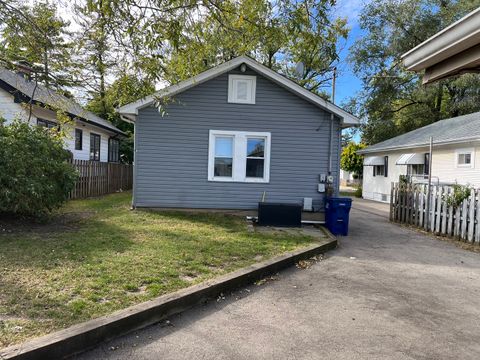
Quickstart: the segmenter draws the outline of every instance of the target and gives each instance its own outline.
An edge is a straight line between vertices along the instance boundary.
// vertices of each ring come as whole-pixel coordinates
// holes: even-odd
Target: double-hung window
[[[210,130],[209,142],[208,181],[215,181],[252,182],[269,182],[270,152],[270,145],[271,137],[270,133],[262,132],[224,131]]]
[[[118,163],[119,161],[119,140],[114,138],[110,138],[108,144],[108,161],[110,162],[114,162]]]
[[[214,162],[213,177],[217,179],[223,178],[227,179],[231,179],[233,175],[233,163],[234,141],[234,136],[222,135],[218,135],[214,137]]]
[[[83,144],[83,133],[82,129],[75,129],[75,150],[82,150]]]
[[[97,134],[91,133],[90,136],[90,160],[95,161],[100,161],[100,150],[101,136]]]
[[[474,149],[460,149],[456,151],[456,164],[457,168],[474,168]]]
[[[41,127],[44,127],[48,129],[59,129],[59,125],[56,123],[52,121],[44,119],[38,118],[37,121],[37,125]]]

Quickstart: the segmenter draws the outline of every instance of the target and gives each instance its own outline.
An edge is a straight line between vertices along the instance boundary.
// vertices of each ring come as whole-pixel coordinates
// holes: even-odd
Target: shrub
[[[358,198],[362,198],[362,187],[360,186],[358,187],[357,187],[354,193],[354,196]]]
[[[349,142],[345,147],[343,147],[341,155],[340,164],[341,169],[359,175],[363,175],[363,155],[360,155],[356,152],[366,147],[366,145],[361,143],[357,144],[353,142]]]
[[[465,186],[457,184],[454,184],[453,186],[452,184],[453,192],[449,194],[445,194],[443,197],[449,207],[451,206],[456,209],[459,206],[463,203],[463,201],[469,198],[471,193],[471,190],[469,186]]]
[[[70,157],[70,153],[64,149],[62,137],[53,130],[28,125],[24,122],[16,121],[6,126],[4,121],[0,118],[0,212],[24,216],[43,217],[47,215],[54,209],[59,207],[67,200],[68,194],[72,189],[77,178],[77,173],[67,161]]]

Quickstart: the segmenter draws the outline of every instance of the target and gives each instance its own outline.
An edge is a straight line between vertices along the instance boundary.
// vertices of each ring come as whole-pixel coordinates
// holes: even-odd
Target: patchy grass
[[[202,213],[135,211],[129,211],[130,193],[123,193],[90,200],[72,201],[66,206],[47,224],[29,226],[19,223],[13,228],[4,222],[0,229],[0,348],[124,308],[231,271],[255,262],[260,257],[265,258],[307,245],[313,241],[311,237],[299,234],[249,233],[243,218],[214,213]]]

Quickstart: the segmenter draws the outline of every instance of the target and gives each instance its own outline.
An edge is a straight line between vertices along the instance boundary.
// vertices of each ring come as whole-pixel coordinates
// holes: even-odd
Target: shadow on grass
[[[231,231],[246,230],[247,223],[244,217],[228,213],[202,211],[188,210],[177,210],[143,209],[137,209],[136,212],[148,214],[151,216],[156,216],[168,220],[187,221],[194,224],[198,224],[219,227]]]
[[[88,223],[80,225],[77,229],[67,232],[63,231],[18,233],[0,236],[0,246],[2,250],[0,258],[5,266],[14,265],[14,266],[48,268],[56,267],[71,262],[82,262],[93,259],[100,254],[124,252],[133,244],[133,232],[121,227],[89,218]]]

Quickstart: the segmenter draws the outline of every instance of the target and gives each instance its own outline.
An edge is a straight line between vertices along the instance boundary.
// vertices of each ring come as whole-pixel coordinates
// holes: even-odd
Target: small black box
[[[281,203],[277,203],[261,202],[258,205],[258,224],[262,226],[296,227],[301,227],[302,204]]]

